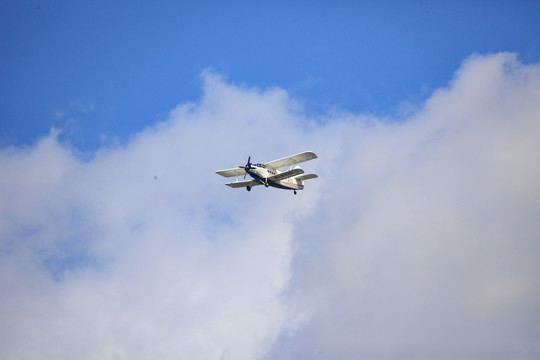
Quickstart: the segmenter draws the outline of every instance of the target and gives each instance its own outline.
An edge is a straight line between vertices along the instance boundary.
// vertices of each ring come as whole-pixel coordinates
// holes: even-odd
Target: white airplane
[[[251,156],[248,157],[247,165],[234,168],[216,171],[216,173],[225,177],[231,177],[236,176],[236,181],[224,184],[233,188],[245,187],[249,192],[253,186],[261,185],[270,186],[282,189],[293,190],[295,195],[298,190],[304,190],[304,180],[318,178],[316,174],[304,174],[304,171],[298,166],[292,167],[293,165],[317,158],[316,154],[308,151],[265,163],[251,163]],[[278,169],[289,166],[289,170],[283,171],[279,171]],[[239,181],[237,177],[244,174],[244,181]],[[253,180],[245,180],[247,173],[251,176]]]

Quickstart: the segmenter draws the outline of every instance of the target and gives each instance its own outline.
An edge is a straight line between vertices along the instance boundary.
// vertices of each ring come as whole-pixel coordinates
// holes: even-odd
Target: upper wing
[[[235,168],[220,170],[216,171],[216,173],[225,177],[228,177],[245,175],[246,173],[244,168],[237,168],[239,167]]]
[[[259,185],[261,185],[261,184],[255,181],[251,180],[247,180],[243,181],[237,181],[224,184],[226,185],[233,188],[237,188],[250,186],[251,187]]]
[[[278,181],[288,178],[298,175],[302,174],[305,172],[300,168],[296,168],[294,169],[279,173],[268,178],[269,180]]]
[[[305,152],[301,153],[276,160],[265,163],[266,166],[274,169],[278,169],[282,167],[289,166],[299,163],[317,158],[316,154],[310,151]]]

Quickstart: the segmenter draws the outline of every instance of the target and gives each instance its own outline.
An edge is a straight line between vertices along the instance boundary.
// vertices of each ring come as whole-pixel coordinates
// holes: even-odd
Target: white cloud
[[[99,150],[91,161],[81,161],[69,146],[58,142],[56,131],[33,146],[3,149],[0,153],[0,313],[0,358],[205,359],[411,357],[536,357],[540,271],[534,256],[538,253],[540,192],[539,139],[540,67],[520,64],[513,55],[473,56],[465,62],[448,88],[436,91],[421,110],[402,123],[380,122],[374,117],[335,112],[322,119],[306,119],[299,104],[280,88],[261,90],[230,85],[213,72],[204,72],[204,96],[199,103],[179,105],[165,122],[135,135],[125,146]],[[304,166],[321,174],[298,196],[274,189],[257,188],[250,192],[226,188],[214,169],[244,164],[249,154],[258,162],[305,150],[315,150],[321,158]]]
[[[352,126],[343,141],[345,152],[332,165],[335,176],[328,181],[336,186],[323,188],[316,212],[297,226],[295,238],[299,243],[292,270],[291,301],[312,306],[312,319],[290,339],[284,335],[273,349],[271,358],[534,358],[540,354],[536,339],[539,335],[540,269],[536,258],[539,252],[540,176],[540,120],[540,66],[523,66],[510,53],[485,57],[475,56],[465,62],[448,88],[437,91],[417,114],[401,124]]]
[[[255,150],[254,159],[266,159],[263,155],[282,156],[306,144],[290,141],[301,133],[299,119],[288,113],[290,101],[282,90],[257,91],[229,86],[211,73],[205,75],[205,97],[200,105],[183,105],[172,112],[169,121],[138,134],[124,147],[100,150],[92,161],[79,161],[70,148],[58,143],[56,131],[35,145],[23,149],[9,148],[1,152],[1,255],[0,308],[2,320],[0,343],[3,358],[185,358],[221,358],[250,359],[262,356],[278,334],[284,321],[285,308],[280,295],[289,277],[291,230],[293,222],[314,193],[294,198],[292,193],[231,191],[213,171],[219,168],[243,164],[249,154],[248,149]]]

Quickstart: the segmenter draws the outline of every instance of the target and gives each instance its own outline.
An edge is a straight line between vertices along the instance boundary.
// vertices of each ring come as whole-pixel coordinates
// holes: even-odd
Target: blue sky
[[[405,1],[329,2],[325,1],[271,2],[208,2],[159,1],[155,2],[83,1],[8,1],[3,4],[1,33],[0,140],[2,145],[32,143],[48,132],[51,125],[65,129],[64,135],[80,150],[91,152],[111,138],[124,140],[131,134],[165,119],[169,111],[180,103],[201,98],[201,72],[209,67],[226,76],[233,83],[264,88],[277,85],[305,104],[305,111],[314,114],[323,113],[333,106],[364,113],[394,114],[403,102],[420,103],[436,88],[446,85],[461,62],[472,53],[517,52],[525,63],[540,60],[540,4],[535,1]]]

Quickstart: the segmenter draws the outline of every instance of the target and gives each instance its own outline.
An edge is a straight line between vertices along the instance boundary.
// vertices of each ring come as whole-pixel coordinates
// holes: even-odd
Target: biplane
[[[299,166],[293,166],[293,165],[317,158],[316,154],[310,151],[306,151],[298,154],[264,163],[251,163],[251,156],[249,156],[246,166],[239,166],[235,168],[220,170],[216,171],[216,173],[225,177],[236,177],[236,181],[224,184],[232,188],[240,188],[244,187],[248,192],[255,186],[262,185],[266,187],[272,187],[289,190],[293,190],[295,195],[298,190],[304,190],[304,181],[310,179],[317,178],[317,174],[304,174],[304,170]],[[239,182],[238,176],[243,176],[244,180]],[[251,180],[245,180],[247,175],[250,175]],[[286,167],[290,169],[280,171],[278,170]]]

